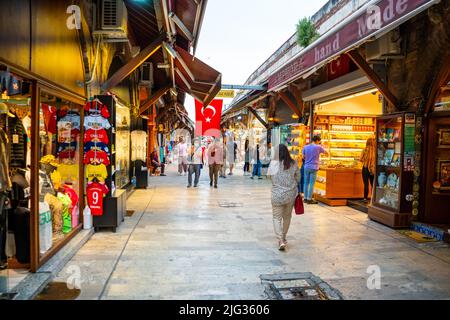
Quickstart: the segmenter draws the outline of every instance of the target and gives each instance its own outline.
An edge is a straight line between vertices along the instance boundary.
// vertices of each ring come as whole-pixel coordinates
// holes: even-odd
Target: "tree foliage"
[[[315,27],[314,23],[310,19],[305,17],[300,20],[297,25],[297,40],[298,44],[302,47],[306,47],[314,41],[319,37],[319,34]]]

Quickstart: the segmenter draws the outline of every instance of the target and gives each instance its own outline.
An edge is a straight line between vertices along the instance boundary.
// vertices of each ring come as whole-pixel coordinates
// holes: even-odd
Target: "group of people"
[[[302,149],[303,174],[301,174],[299,166],[292,158],[287,147],[282,143],[274,150],[268,145],[268,154],[271,158],[268,174],[272,182],[271,197],[273,216],[273,226],[278,242],[278,250],[285,250],[287,243],[286,237],[290,226],[292,213],[296,197],[303,192],[303,201],[308,204],[318,204],[313,198],[314,187],[317,177],[321,154],[328,154],[321,144],[321,137],[317,135],[312,137],[312,142]],[[206,164],[209,168],[210,187],[218,188],[218,178],[225,175],[225,164],[227,160],[226,153],[232,152],[234,157],[230,166],[230,175],[232,175],[233,165],[236,158],[237,147],[235,143],[229,147],[218,139],[212,138],[206,145],[198,138],[194,139],[193,144],[188,145],[181,136],[176,146],[178,155],[178,175],[188,176],[188,188],[198,187],[201,171]],[[360,160],[363,164],[362,174],[364,183],[364,199],[368,198],[368,183],[373,184],[374,160],[374,138],[368,140]],[[252,152],[247,139],[245,142],[244,175],[250,175],[250,164],[253,164],[252,180],[256,175],[261,180],[262,158],[259,143]],[[159,161],[158,155],[155,150],[151,156],[153,168],[160,168],[164,177],[164,162]]]

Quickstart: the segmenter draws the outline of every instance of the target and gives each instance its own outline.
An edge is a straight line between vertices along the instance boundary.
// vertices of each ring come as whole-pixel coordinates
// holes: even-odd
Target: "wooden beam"
[[[269,127],[269,126],[260,116],[252,107],[248,107],[248,109],[259,121],[267,130]]]
[[[359,53],[356,48],[348,53],[348,55],[352,60],[364,73],[369,79],[377,88],[391,105],[393,105],[396,109],[400,106],[397,99],[388,88],[387,86],[369,65],[366,61]]]
[[[447,85],[450,80],[450,54],[448,54],[444,61],[443,65],[440,71],[433,82],[426,101],[425,114],[429,113],[436,102],[436,98],[437,99],[442,87]]]
[[[102,92],[108,92],[110,89],[115,87],[135,70],[144,62],[153,55],[156,51],[160,49],[162,45],[162,43],[166,38],[166,34],[160,34],[150,45],[145,48],[136,56],[123,66],[109,79],[102,85]]]
[[[142,105],[141,106],[139,112],[140,116],[143,113],[153,105],[156,103],[159,98],[163,96],[166,92],[170,90],[172,86],[170,85],[166,85],[166,86],[160,89],[153,95]]]
[[[304,107],[305,109],[304,103],[302,99],[302,93],[297,86],[292,84],[292,85],[289,86],[289,88],[294,98],[295,99],[300,110],[302,115],[304,114]]]
[[[278,93],[280,97],[291,109],[297,116],[301,117],[301,112],[291,100],[284,92],[280,92]]]

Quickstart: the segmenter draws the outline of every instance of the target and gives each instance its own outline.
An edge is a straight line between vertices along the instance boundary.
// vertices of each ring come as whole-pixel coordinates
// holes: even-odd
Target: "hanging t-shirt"
[[[94,149],[87,152],[84,157],[84,164],[103,164],[107,166],[111,163],[110,162],[108,155],[103,151],[99,151]]]
[[[57,169],[60,175],[61,179],[61,183],[72,182],[76,182],[80,179],[78,179],[79,175],[79,168],[78,164],[60,164]]]
[[[101,142],[89,142],[84,145],[84,153],[86,153],[91,150],[105,151],[109,156],[110,154],[109,147],[105,144]]]
[[[64,150],[58,154],[59,159],[71,159],[75,158],[76,152],[75,150]]]
[[[27,134],[27,144],[26,142],[27,148],[27,152],[26,161],[27,167],[31,165],[31,119],[27,114],[22,120],[23,125],[25,130]]]
[[[74,130],[74,129],[72,130],[60,130],[58,136],[58,142],[61,143],[69,143],[75,141],[77,141],[79,134],[79,130]]]
[[[106,166],[104,164],[96,165],[92,165],[90,164],[86,166],[86,176],[88,179],[88,181],[92,181],[95,178],[99,180],[100,182],[104,182],[108,175]]]
[[[62,233],[63,219],[62,215],[63,209],[63,205],[61,201],[56,197],[50,193],[46,194],[44,200],[49,206],[51,211],[52,219],[52,229],[56,235],[61,235]]]
[[[110,116],[109,110],[108,110],[107,106],[106,106],[98,100],[92,100],[94,101],[87,102],[84,107],[85,112],[90,115],[100,115],[105,118],[109,118]]]
[[[58,154],[64,151],[75,151],[77,148],[77,141],[73,141],[69,143],[59,143],[58,146],[57,152]]]
[[[108,135],[105,129],[100,129],[96,130],[92,129],[90,129],[86,131],[84,137],[84,141],[85,143],[90,142],[101,142],[107,144],[109,143]]]
[[[111,128],[109,121],[105,118],[99,115],[91,115],[84,118],[84,125],[86,129],[107,129],[107,130]]]
[[[144,131],[140,130],[136,130],[131,132],[131,137],[132,161],[140,160],[144,161],[146,160],[147,142],[147,133]]]
[[[72,207],[75,207],[78,203],[79,198],[77,193],[76,192],[73,188],[66,185],[63,187],[65,192],[69,197],[70,198],[72,203]]]
[[[68,113],[65,117],[61,118],[58,122],[58,127],[60,122],[67,123],[67,122],[71,123],[71,127],[74,129],[76,129],[80,130],[80,115],[76,113]]]
[[[88,204],[88,205],[91,210],[91,214],[94,216],[99,216],[103,215],[103,199],[105,195],[109,192],[109,190],[105,184],[97,183],[89,183],[86,189]]]
[[[45,128],[48,133],[56,134],[57,132],[57,111],[56,107],[41,103],[41,108],[43,112],[43,116],[45,125]]]
[[[71,216],[72,206],[72,202],[70,198],[67,194],[59,193],[58,192],[57,198],[61,201],[62,205],[62,211],[63,225],[62,230],[64,234],[70,233],[72,229]]]
[[[43,254],[49,250],[52,246],[52,239],[53,235],[52,228],[52,216],[51,211],[49,205],[45,202],[39,202],[39,235],[40,253]]]

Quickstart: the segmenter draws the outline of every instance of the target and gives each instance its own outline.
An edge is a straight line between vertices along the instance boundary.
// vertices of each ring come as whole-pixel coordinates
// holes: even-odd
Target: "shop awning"
[[[304,91],[302,94],[302,98],[305,102],[309,101],[322,102],[334,98],[336,94],[342,95],[351,94],[355,92],[363,91],[374,87],[374,86],[361,70],[357,70],[341,77],[330,81],[318,86],[312,88],[312,89]]]
[[[435,4],[441,0],[373,0],[351,15],[341,23],[323,35],[317,40],[309,46],[301,51],[288,62],[269,77],[268,91],[279,91],[287,84],[301,77],[312,69],[326,64],[331,60],[348,51],[360,45],[369,39],[374,38],[378,38],[392,30],[404,22]],[[373,21],[379,21],[375,28]]]
[[[197,58],[193,57],[190,53],[180,47],[175,45],[174,47],[175,55],[174,63],[175,65],[175,78],[177,86],[184,91],[203,103],[206,107],[212,101],[221,89],[221,81],[222,77],[220,73],[208,65]]]

